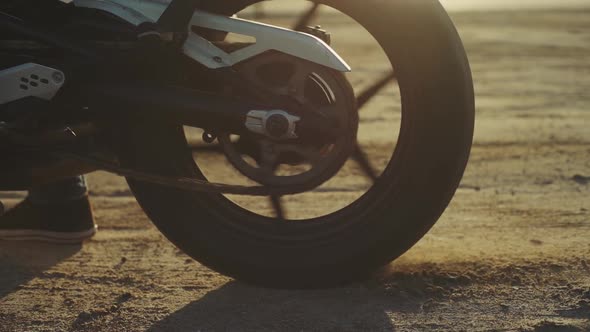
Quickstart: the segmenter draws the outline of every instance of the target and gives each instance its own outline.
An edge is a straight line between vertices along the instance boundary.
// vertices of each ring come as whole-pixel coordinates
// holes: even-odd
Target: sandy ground
[[[134,200],[122,179],[101,172],[90,176],[92,198],[100,231],[96,237],[82,246],[0,243],[0,331],[129,331],[138,330],[161,331],[303,331],[456,330],[475,331],[590,331],[590,62],[590,11],[556,12],[463,13],[453,15],[468,49],[474,73],[478,103],[475,146],[465,178],[452,204],[434,228],[419,244],[370,280],[343,288],[309,291],[270,290],[249,286],[218,274],[191,260],[156,231]],[[3,193],[3,200],[14,204],[22,193]]]

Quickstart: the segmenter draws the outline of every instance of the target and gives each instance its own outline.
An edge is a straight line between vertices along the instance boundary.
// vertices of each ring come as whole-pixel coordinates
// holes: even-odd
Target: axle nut
[[[288,133],[290,125],[289,121],[286,117],[281,114],[273,114],[267,119],[266,124],[266,130],[269,135],[274,138],[280,138],[284,136]]]
[[[298,116],[292,115],[282,110],[271,110],[267,111],[261,110],[253,110],[248,113],[245,124],[246,128],[252,132],[277,140],[295,139],[299,137],[295,134],[296,127],[296,123],[301,120]]]

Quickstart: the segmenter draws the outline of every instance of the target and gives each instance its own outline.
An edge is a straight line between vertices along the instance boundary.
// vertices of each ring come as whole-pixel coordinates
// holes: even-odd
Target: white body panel
[[[228,67],[270,50],[274,50],[316,63],[345,73],[351,70],[347,63],[328,45],[315,36],[278,27],[232,17],[218,15],[196,10],[188,28],[189,36],[183,46],[184,53],[198,62],[212,69]],[[138,25],[144,22],[155,22],[168,5],[153,1],[121,0],[83,0],[74,0],[75,6],[91,8],[107,11],[134,25]],[[255,38],[257,43],[232,53],[227,53],[217,47],[210,42],[191,31],[192,26],[196,26],[248,36]],[[145,13],[150,9],[150,17]]]
[[[34,63],[28,63],[0,71],[0,105],[6,103],[28,97],[35,97],[46,100],[51,100],[63,85],[65,81],[65,76],[61,71]]]
[[[154,22],[155,20],[148,17],[139,11],[135,10],[133,7],[120,4],[115,1],[103,0],[74,0],[73,2],[75,6],[80,7],[96,9],[105,11],[110,13],[136,26],[142,23],[147,22]],[[166,6],[162,5],[165,10]]]
[[[132,8],[137,11],[140,12],[154,22],[158,20],[163,13],[167,7],[171,0],[111,0],[109,1],[114,2],[126,7]]]

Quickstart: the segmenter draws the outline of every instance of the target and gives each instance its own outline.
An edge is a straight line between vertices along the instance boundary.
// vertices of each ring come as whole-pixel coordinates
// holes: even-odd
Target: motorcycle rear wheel
[[[333,286],[363,278],[407,251],[433,226],[451,200],[463,174],[471,147],[474,123],[474,100],[471,73],[462,43],[449,17],[437,1],[322,0],[321,3],[335,8],[353,18],[372,34],[384,50],[396,71],[402,102],[402,124],[394,156],[372,188],[350,206],[331,214],[302,222],[285,223],[253,213],[239,207],[220,194],[194,193],[129,179],[129,184],[138,201],[159,230],[172,242],[190,256],[210,268],[243,281],[270,287],[299,288]],[[182,126],[146,123],[126,130],[120,142],[122,150],[120,157],[122,165],[166,175],[205,178],[194,162]],[[217,11],[231,14],[256,1],[227,1],[215,3]]]

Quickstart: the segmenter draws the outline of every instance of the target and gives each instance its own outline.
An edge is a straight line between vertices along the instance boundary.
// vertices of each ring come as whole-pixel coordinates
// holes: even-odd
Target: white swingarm
[[[229,67],[270,50],[274,50],[303,59],[343,72],[349,72],[351,68],[332,48],[319,38],[309,34],[242,19],[218,15],[196,10],[194,14],[188,27],[187,27],[189,35],[183,46],[183,52],[188,56],[207,67],[213,69]],[[167,5],[156,2],[148,1],[139,2],[132,0],[83,0],[73,0],[75,6],[104,10],[132,24],[137,25],[146,22],[155,22],[157,18],[157,12],[161,10],[160,15],[165,9]],[[191,30],[194,26],[253,37],[257,41],[251,45],[231,53],[227,53]],[[151,18],[147,15],[149,9]]]

